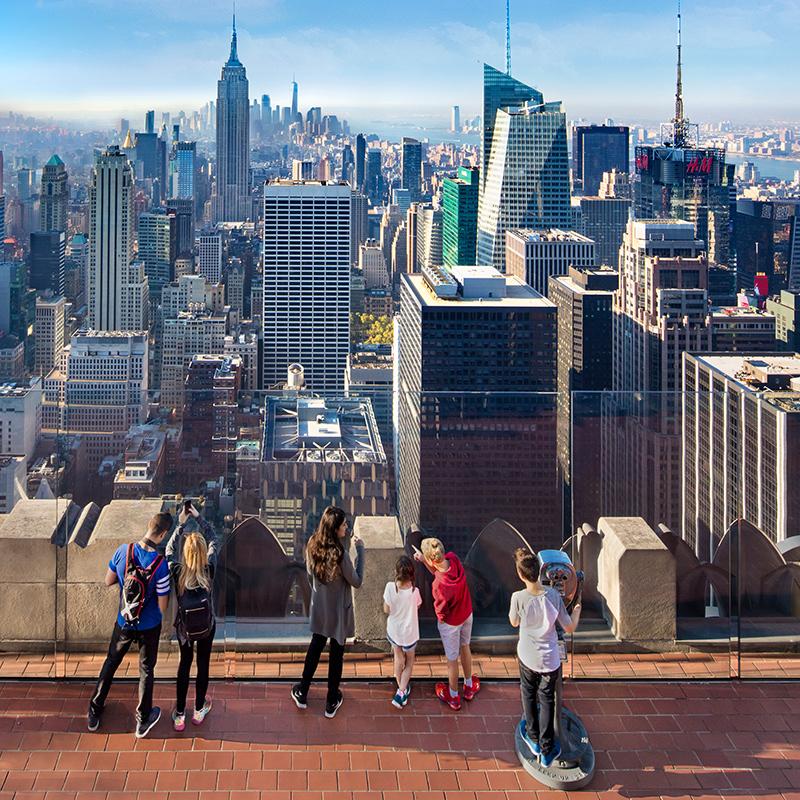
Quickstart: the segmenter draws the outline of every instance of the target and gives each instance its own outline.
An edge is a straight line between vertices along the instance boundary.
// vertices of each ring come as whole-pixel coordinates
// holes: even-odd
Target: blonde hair
[[[421,543],[421,550],[425,558],[430,561],[436,563],[441,562],[444,558],[444,544],[438,539],[433,537],[423,539]]]
[[[186,536],[183,546],[183,551],[178,578],[178,593],[182,594],[188,589],[202,588],[209,592],[210,588],[210,580],[208,566],[208,551],[205,539],[200,533],[194,532]]]

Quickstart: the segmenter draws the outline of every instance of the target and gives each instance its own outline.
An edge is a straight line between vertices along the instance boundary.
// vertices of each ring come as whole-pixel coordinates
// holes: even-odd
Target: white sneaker
[[[202,724],[212,707],[212,703],[210,699],[207,699],[202,709],[198,710],[194,710],[192,720],[193,724],[198,725]]]

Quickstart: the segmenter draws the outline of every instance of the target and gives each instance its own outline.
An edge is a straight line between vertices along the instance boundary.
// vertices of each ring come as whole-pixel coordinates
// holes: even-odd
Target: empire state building
[[[234,16],[230,55],[222,70],[218,86],[216,117],[216,182],[212,208],[215,222],[242,221],[252,218],[252,202],[250,192],[249,165],[249,86],[245,68],[238,58],[236,29]]]

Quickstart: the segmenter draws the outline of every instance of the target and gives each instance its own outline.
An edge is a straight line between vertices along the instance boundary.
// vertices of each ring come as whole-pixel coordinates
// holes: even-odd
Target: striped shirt
[[[136,629],[141,630],[147,630],[162,624],[162,615],[158,605],[157,597],[170,595],[170,576],[167,561],[162,557],[162,561],[148,585],[146,599]],[[109,563],[109,568],[117,574],[121,601],[122,588],[125,578],[125,571],[128,545],[123,544],[116,550]],[[137,543],[134,547],[134,557],[139,565],[146,568],[160,555],[154,550],[146,550]],[[127,624],[119,612],[117,623],[123,628]]]

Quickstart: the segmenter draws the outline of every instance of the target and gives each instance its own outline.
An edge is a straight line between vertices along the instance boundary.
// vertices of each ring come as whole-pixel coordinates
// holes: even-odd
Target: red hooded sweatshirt
[[[447,552],[444,557],[449,563],[449,568],[446,572],[436,571],[433,578],[432,591],[435,612],[438,620],[450,625],[456,626],[465,622],[472,612],[471,596],[467,584],[465,571],[458,557],[452,552]]]

